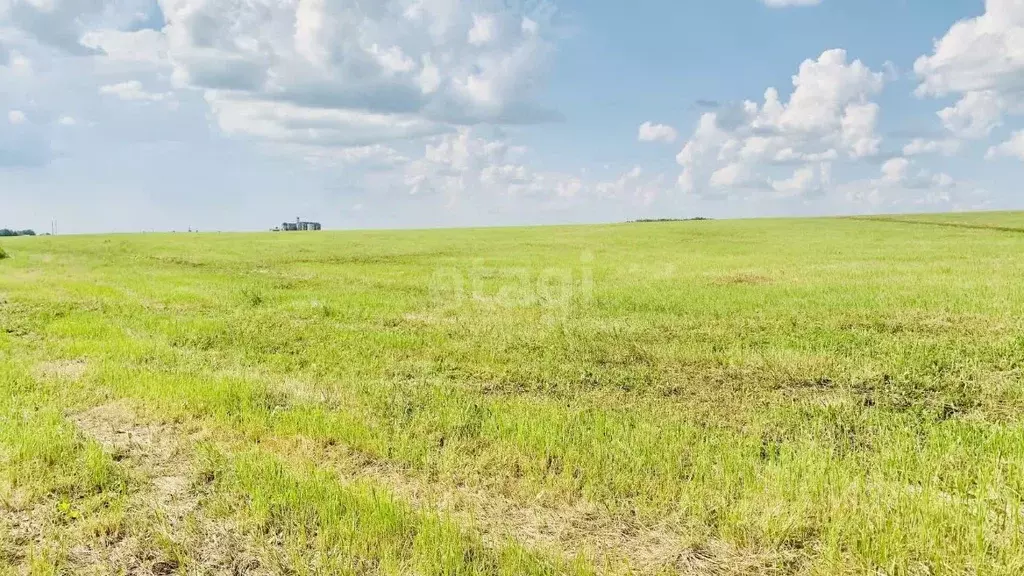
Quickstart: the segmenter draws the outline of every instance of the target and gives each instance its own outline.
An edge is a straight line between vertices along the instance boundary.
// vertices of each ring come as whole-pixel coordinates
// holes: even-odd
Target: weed
[[[267,300],[262,290],[255,288],[246,288],[241,291],[242,299],[247,305],[254,308],[262,305]]]

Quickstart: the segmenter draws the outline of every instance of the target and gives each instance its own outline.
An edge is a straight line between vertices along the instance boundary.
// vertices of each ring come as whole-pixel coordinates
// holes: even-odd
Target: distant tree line
[[[0,237],[25,236],[34,236],[36,235],[35,231],[30,229],[24,230],[14,230],[3,228],[5,229],[0,229]]]

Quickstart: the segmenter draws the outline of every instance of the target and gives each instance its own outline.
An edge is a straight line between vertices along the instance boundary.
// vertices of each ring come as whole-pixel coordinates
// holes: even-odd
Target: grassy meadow
[[[0,574],[781,574],[1024,574],[1024,212],[854,218],[682,222],[502,229],[231,234],[155,234],[4,239],[0,271]]]

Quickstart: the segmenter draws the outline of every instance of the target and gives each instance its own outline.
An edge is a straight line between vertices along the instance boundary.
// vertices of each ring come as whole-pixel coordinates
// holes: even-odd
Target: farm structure
[[[323,228],[319,222],[311,222],[303,221],[298,217],[295,222],[283,222],[280,228],[275,228],[274,231],[319,231]]]

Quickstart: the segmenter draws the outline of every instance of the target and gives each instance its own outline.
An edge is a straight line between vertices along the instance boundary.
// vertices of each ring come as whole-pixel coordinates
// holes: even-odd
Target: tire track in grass
[[[707,541],[700,545],[687,544],[684,535],[673,529],[668,521],[656,526],[615,517],[592,502],[580,501],[560,506],[541,505],[513,499],[487,488],[430,482],[394,464],[336,446],[326,449],[309,439],[293,439],[264,443],[263,448],[293,460],[315,461],[334,470],[344,479],[368,479],[387,487],[398,496],[418,508],[435,511],[473,529],[490,545],[496,546],[511,539],[531,549],[567,558],[586,558],[609,573],[628,574],[676,574],[692,576],[709,575],[764,575],[793,573],[801,561],[795,554],[786,555],[776,552],[741,550],[720,541]]]
[[[127,573],[184,574],[377,574],[592,574],[592,570],[567,562],[553,562],[510,541],[490,549],[481,547],[479,538],[437,514],[423,512],[401,500],[367,476],[356,479],[338,476],[331,469],[306,465],[296,465],[227,431],[219,444],[211,442],[214,465],[203,464],[210,488],[236,514],[247,515],[245,531],[229,521],[212,520],[202,512],[202,499],[196,495],[189,477],[200,475],[184,445],[206,439],[186,433],[183,426],[139,424],[128,405],[117,403],[96,407],[71,418],[78,427],[124,461],[132,461],[132,468],[150,480],[150,486],[138,500],[148,500],[164,524],[163,528],[179,547],[194,550],[181,562],[158,562],[149,572],[121,564]],[[263,559],[262,565],[252,562],[253,555],[240,564],[236,554],[215,554],[241,548],[238,544],[244,536]],[[356,528],[356,535],[337,532],[339,528]],[[217,541],[217,536],[227,536],[227,544]],[[359,533],[369,529],[370,537]]]
[[[850,216],[843,218],[848,220],[902,224],[922,225],[968,229],[1003,232],[1020,233],[1024,233],[1024,228],[1007,226],[979,224],[975,224],[956,222],[911,219],[892,217]]]
[[[718,540],[705,540],[696,545],[675,527],[677,518],[668,518],[654,526],[636,519],[611,514],[596,503],[582,499],[553,505],[505,496],[498,487],[447,483],[427,478],[413,470],[382,457],[349,448],[343,444],[329,445],[301,436],[265,439],[261,446],[280,456],[333,468],[341,477],[352,480],[367,479],[387,487],[399,497],[421,509],[433,510],[471,528],[493,547],[512,539],[531,549],[566,558],[584,557],[612,572],[636,574],[737,575],[791,574],[804,558],[794,551],[742,550]],[[274,383],[267,381],[270,388],[301,405],[315,405],[334,402],[334,410],[359,410],[357,405],[346,406],[344,400],[297,379]]]
[[[265,439],[256,447],[226,427],[215,431],[221,448],[231,455],[255,450],[299,470],[313,466],[318,470],[333,473],[342,485],[367,484],[380,487],[416,511],[450,520],[471,534],[477,535],[485,546],[499,556],[510,542],[542,557],[556,558],[563,567],[582,559],[602,573],[625,574],[737,575],[790,574],[800,563],[797,557],[766,551],[740,550],[723,542],[711,541],[696,545],[690,544],[667,522],[653,526],[616,517],[592,503],[582,501],[560,506],[542,505],[504,496],[494,489],[430,481],[395,464],[337,446],[327,447],[306,438]],[[153,482],[149,494],[174,532],[191,516],[200,518],[201,533],[209,528],[210,520],[202,517],[197,496],[188,490],[191,463],[180,448],[187,439],[178,425],[139,425],[130,409],[123,404],[110,404],[89,411],[74,417],[80,428],[116,453],[124,451]],[[212,560],[204,550],[193,553],[193,561],[202,566],[224,567],[231,562]],[[279,542],[272,544],[266,564],[281,565],[272,558],[283,555]],[[236,530],[227,537],[234,542],[240,541]],[[218,571],[214,573],[258,573]]]

